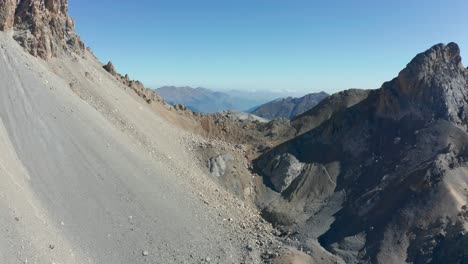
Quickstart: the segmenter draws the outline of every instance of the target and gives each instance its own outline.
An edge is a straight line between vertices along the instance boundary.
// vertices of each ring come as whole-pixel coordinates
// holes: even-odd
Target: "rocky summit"
[[[447,45],[439,44],[416,56],[394,80],[386,83],[379,89],[371,92],[365,100],[337,114],[310,131],[273,149],[256,160],[254,165],[276,191],[281,192],[281,198],[265,208],[264,213],[271,221],[294,228],[307,248],[307,242],[316,239],[329,251],[343,258],[346,263],[405,263],[459,263],[467,260],[466,211],[468,188],[466,147],[468,143],[466,112],[468,105],[466,94],[468,87],[467,71],[461,64],[460,50],[456,44],[451,43]],[[270,169],[281,165],[280,171]]]

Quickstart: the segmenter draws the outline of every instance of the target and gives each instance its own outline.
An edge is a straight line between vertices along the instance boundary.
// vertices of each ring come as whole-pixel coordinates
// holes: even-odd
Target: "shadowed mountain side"
[[[436,263],[446,257],[447,264],[466,261],[467,252],[466,221],[467,213],[466,206],[468,198],[467,154],[468,135],[466,131],[467,117],[467,70],[462,66],[458,45],[451,43],[447,45],[439,44],[420,54],[393,80],[384,84],[381,89],[370,92],[367,98],[335,115],[314,129],[273,149],[255,161],[254,166],[272,183],[272,187],[281,193],[283,198],[266,208],[264,214],[278,224],[293,225],[307,248],[308,239],[318,238],[321,244],[331,252],[340,256],[348,263],[368,262],[377,263],[401,263],[405,262]],[[451,248],[450,258],[443,248]],[[279,167],[283,173],[277,174]]]
[[[312,93],[299,98],[290,97],[277,99],[257,107],[250,111],[251,113],[256,115],[267,119],[280,118],[286,118],[291,119],[311,109],[318,104],[324,99],[330,96],[324,92],[319,93]]]

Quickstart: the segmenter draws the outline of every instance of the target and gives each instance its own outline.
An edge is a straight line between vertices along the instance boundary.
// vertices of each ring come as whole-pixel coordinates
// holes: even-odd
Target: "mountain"
[[[307,111],[301,114],[294,117],[291,121],[291,126],[295,128],[297,134],[302,134],[309,131],[323,123],[325,121],[329,119],[334,115],[339,112],[344,111],[348,108],[362,101],[367,98],[371,90],[354,89],[351,89],[336,93],[324,99],[314,107]]]
[[[250,112],[255,115],[268,119],[278,118],[280,117],[292,119],[296,116],[301,114],[311,109],[330,95],[324,92],[319,93],[311,93],[299,98],[290,97],[277,99],[254,108]]]
[[[468,70],[462,65],[459,47],[454,43],[437,45],[416,56],[396,78],[375,90],[348,90],[329,96],[311,109],[291,119],[279,118],[270,121],[237,111],[208,114],[194,112],[181,105],[169,105],[157,94],[142,83],[116,71],[112,63],[102,64],[85,46],[75,31],[66,0],[2,0],[0,4],[0,174],[0,263],[334,263],[466,263],[468,254]],[[232,97],[268,97],[257,92],[225,92]]]
[[[156,89],[155,91],[170,104],[182,104],[195,112],[210,113],[221,112],[227,110],[245,110],[268,100],[271,97],[265,96],[261,97],[252,96],[247,92],[225,91],[227,92],[215,91],[205,88],[179,87],[167,86]]]
[[[196,112],[208,113],[219,112],[232,109],[241,109],[237,107],[243,102],[236,103],[228,94],[221,92],[217,92],[204,88],[179,87],[167,86],[156,89],[155,92],[161,96],[166,101],[170,104],[181,104]]]
[[[468,261],[468,220],[468,158],[466,150],[468,142],[468,70],[462,66],[459,47],[454,42],[447,45],[439,44],[416,56],[396,78],[383,84],[382,88],[364,93],[358,92],[356,97],[327,119],[315,118],[321,114],[308,112],[298,120],[309,114],[311,122],[318,121],[298,136],[272,149],[254,161],[255,170],[261,174],[264,180],[280,196],[265,206],[263,213],[265,217],[276,224],[288,227],[291,233],[295,233],[301,247],[309,251],[315,239],[328,251],[340,257],[347,263],[463,263]]]
[[[235,110],[246,111],[270,101],[278,98],[297,94],[297,92],[289,91],[268,91],[238,90],[216,91],[200,87],[196,88],[186,87],[164,86],[155,90],[164,100],[173,105],[182,104],[194,112],[209,113],[221,112],[227,110]]]

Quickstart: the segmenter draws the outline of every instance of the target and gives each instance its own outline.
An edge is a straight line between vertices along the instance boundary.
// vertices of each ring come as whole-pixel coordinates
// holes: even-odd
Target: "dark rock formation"
[[[332,95],[328,97],[323,100],[316,106],[302,114],[295,117],[291,120],[291,126],[297,130],[297,135],[299,135],[309,131],[318,126],[329,119],[334,115],[347,109],[366,99],[369,94],[371,90],[349,89]]]
[[[110,60],[108,63],[109,64],[104,65],[103,68],[112,75],[116,76],[117,74],[117,73],[114,66]],[[126,75],[125,78],[128,79],[128,75]]]
[[[0,30],[5,31],[14,30],[14,38],[30,53],[35,56],[45,59],[49,59],[64,53],[76,53],[81,54],[85,48],[83,43],[75,31],[73,20],[68,15],[68,0],[2,0],[0,3]]]
[[[458,45],[451,43],[447,45],[437,45],[419,55],[393,80],[384,84],[381,89],[372,91],[355,104],[333,114],[330,118],[304,134],[274,148],[254,162],[254,167],[269,181],[280,177],[267,169],[272,161],[287,154],[294,157],[306,167],[281,194],[281,199],[271,204],[265,210],[265,216],[276,223],[294,227],[300,234],[298,238],[308,247],[307,240],[318,238],[321,244],[331,252],[340,256],[348,263],[444,263],[444,258],[450,256],[450,263],[459,263],[467,260],[467,225],[464,208],[468,202],[468,140],[466,111],[468,106],[468,71],[462,66]],[[288,172],[281,176],[287,180]]]

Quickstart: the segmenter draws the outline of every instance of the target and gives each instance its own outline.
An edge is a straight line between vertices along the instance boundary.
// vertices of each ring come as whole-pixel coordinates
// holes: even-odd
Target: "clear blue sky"
[[[383,82],[391,79],[418,53],[437,43],[455,41],[460,45],[463,51],[468,52],[468,0],[441,1],[429,0],[391,0],[329,0],[325,1],[303,0],[141,0],[137,1],[93,0],[70,0],[70,12],[76,23],[77,30],[86,43],[103,62],[112,60],[120,73],[129,73],[130,77],[143,81],[147,86],[178,85],[200,86],[219,89],[252,89],[297,90],[308,92],[323,90],[333,92],[349,88],[379,88]]]

